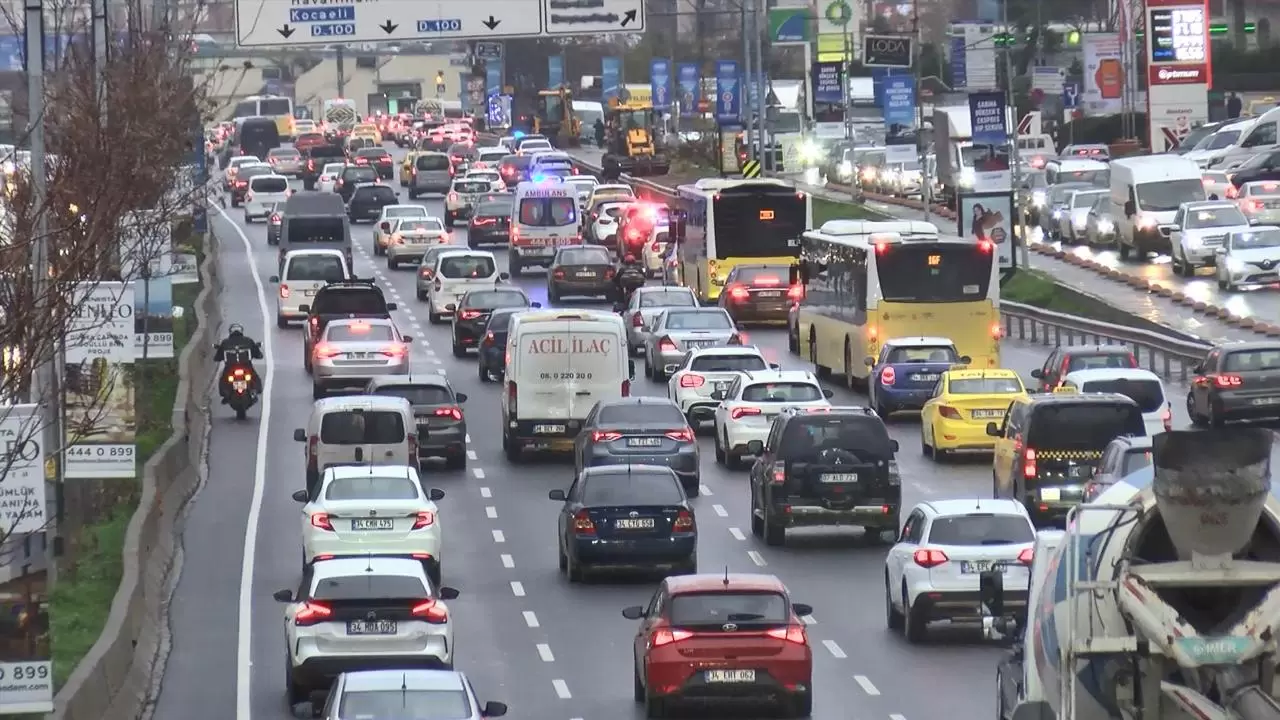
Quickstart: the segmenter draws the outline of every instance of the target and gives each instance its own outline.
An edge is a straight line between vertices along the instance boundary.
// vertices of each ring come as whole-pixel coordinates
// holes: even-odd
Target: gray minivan
[[[416,199],[422,195],[430,193],[445,194],[449,192],[454,174],[449,157],[446,153],[438,152],[425,152],[416,157],[412,180],[408,190],[409,198]]]
[[[296,192],[285,202],[279,241],[278,263],[282,272],[285,257],[290,250],[311,249],[340,249],[346,257],[349,268],[353,266],[351,231],[346,207],[338,194],[313,191]]]

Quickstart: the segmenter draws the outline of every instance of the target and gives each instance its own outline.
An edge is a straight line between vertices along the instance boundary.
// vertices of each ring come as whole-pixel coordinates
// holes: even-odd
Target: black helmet
[[[237,323],[234,323],[229,326],[229,336],[235,337],[244,335],[244,330],[243,326]]]

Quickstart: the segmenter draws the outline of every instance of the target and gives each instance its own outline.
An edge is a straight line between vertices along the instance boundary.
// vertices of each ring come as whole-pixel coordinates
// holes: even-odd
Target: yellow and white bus
[[[251,117],[269,117],[275,120],[281,140],[291,141],[297,138],[294,123],[294,106],[291,98],[280,96],[261,95],[247,97],[236,105],[232,119],[239,119]]]
[[[999,267],[994,245],[987,241],[940,237],[936,226],[928,222],[832,220],[815,230],[804,233],[797,275],[805,290],[789,331],[791,348],[814,364],[820,376],[839,372],[851,388],[863,389],[872,370],[865,359],[878,357],[882,343],[893,338],[919,336],[951,338],[960,354],[970,356],[973,369],[1000,367]]]
[[[800,253],[800,237],[812,224],[812,199],[807,193],[799,192],[792,184],[776,179],[730,179],[710,178],[677,187],[677,206],[687,212],[685,239],[676,250],[680,283],[693,290],[702,302],[713,302],[718,298],[730,270],[739,263],[795,264]]]

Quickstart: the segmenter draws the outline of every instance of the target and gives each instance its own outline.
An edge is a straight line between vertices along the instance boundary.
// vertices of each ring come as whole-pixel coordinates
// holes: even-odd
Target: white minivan
[[[1136,403],[1142,413],[1147,436],[1152,436],[1172,429],[1172,418],[1171,403],[1167,398],[1162,380],[1153,372],[1138,368],[1095,368],[1072,371],[1064,377],[1062,383],[1063,387],[1074,387],[1079,392],[1116,393],[1130,398]]]
[[[269,282],[279,285],[277,296],[277,327],[284,329],[290,321],[306,319],[308,313],[301,311],[302,305],[309,305],[319,289],[330,283],[343,281],[351,276],[344,253],[336,249],[310,249],[289,251],[285,256],[280,276],[270,276]]]
[[[579,211],[577,187],[554,175],[535,182],[521,182],[516,187],[511,224],[508,263],[509,272],[514,277],[520,276],[524,267],[531,266],[549,267],[559,246],[580,244]]]
[[[418,462],[416,421],[409,401],[400,397],[376,395],[355,395],[320,399],[315,402],[306,427],[294,430],[294,441],[305,444],[304,457],[308,495],[313,496],[324,470],[328,467],[346,465],[390,465],[416,467]]]
[[[1175,155],[1153,155],[1117,159],[1110,163],[1110,182],[1111,216],[1116,229],[1117,246],[1121,259],[1127,259],[1132,251],[1142,259],[1150,252],[1169,253],[1174,216],[1182,203],[1207,199],[1201,171],[1194,161]]]
[[[1280,136],[1277,131],[1280,126],[1280,108],[1274,108],[1257,117],[1247,131],[1241,133],[1237,140],[1224,152],[1219,155],[1214,164],[1208,166],[1214,169],[1225,170],[1233,169],[1255,155],[1280,149]]]
[[[503,447],[509,461],[518,461],[523,450],[570,451],[585,420],[596,403],[629,396],[634,375],[634,362],[629,358],[626,330],[620,315],[594,310],[535,310],[520,313],[512,317],[508,333],[502,402]]]

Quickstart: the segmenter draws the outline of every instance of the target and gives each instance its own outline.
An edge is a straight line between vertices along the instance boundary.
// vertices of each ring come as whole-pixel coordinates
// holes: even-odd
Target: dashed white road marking
[[[482,468],[473,468],[472,472],[475,478],[480,479],[485,479],[485,473]]]
[[[889,720],[906,720],[905,716],[900,714],[889,714]]]
[[[495,519],[498,517],[497,508],[493,506],[486,506],[485,511],[487,518],[491,519]]]
[[[801,616],[800,621],[801,619],[802,624],[809,625],[814,625],[818,623],[816,617],[811,614],[809,615]]]
[[[536,645],[538,653],[543,662],[554,662],[555,658],[549,645],[545,643],[540,643]]]
[[[527,626],[531,628],[536,628],[540,627],[539,620],[534,612],[526,610],[522,613]]]
[[[728,530],[735,539],[739,541],[745,541],[746,537],[742,530],[736,527],[730,527]]]
[[[573,698],[566,683],[563,679],[553,679],[552,683],[558,697],[565,700]]]
[[[464,439],[467,444],[470,444],[472,441],[471,437],[468,432],[468,434],[466,434]]]
[[[706,496],[711,496],[714,494],[708,486],[704,484],[700,484],[699,490],[701,495]]]
[[[830,653],[837,659],[843,659],[848,658],[846,654],[834,640],[826,639],[828,640],[823,640],[823,644]]]
[[[514,559],[512,555],[503,553],[505,554],[501,554],[501,560],[504,567],[509,569],[515,567]]]
[[[763,567],[767,565],[766,561],[758,551],[752,550],[747,553],[752,562],[758,566]]]
[[[879,696],[880,692],[867,676],[863,675],[855,675],[854,679],[869,696]]]
[[[721,505],[719,504],[714,504],[712,507],[713,511],[720,517],[727,517],[728,513],[726,509]]]
[[[473,450],[467,450],[466,453],[469,460],[477,460],[477,453]]]
[[[517,597],[525,597],[526,593],[522,583],[519,581],[511,581],[510,586],[514,596]]]
[[[495,543],[505,543],[505,536],[502,530],[497,529],[492,530],[492,535]]]
[[[486,487],[480,487],[479,491],[482,498],[492,498],[492,492],[489,487],[485,486]]]

